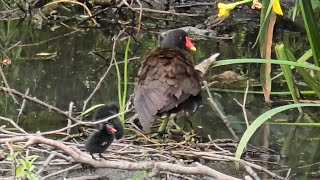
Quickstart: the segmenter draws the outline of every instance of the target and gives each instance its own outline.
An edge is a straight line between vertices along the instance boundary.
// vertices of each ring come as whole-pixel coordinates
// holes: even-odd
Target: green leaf
[[[78,116],[77,115],[77,119],[79,117],[81,117],[89,113],[99,107],[103,106],[105,104],[97,104],[99,105],[95,105],[91,107],[83,112]]]
[[[308,38],[313,54],[314,64],[319,67],[320,51],[319,52],[320,46],[320,36],[319,32],[318,23],[316,22],[314,16],[315,18],[314,10],[313,12],[311,1],[305,0],[300,0],[299,3],[300,9],[304,20],[305,26],[307,32]]]
[[[298,68],[296,68],[299,73],[308,85],[315,93],[318,97],[320,100],[320,86],[316,79],[311,76],[304,68],[296,67]],[[295,62],[297,61],[288,49],[286,49],[286,52],[288,60]],[[302,62],[303,62],[303,58],[298,59]]]
[[[22,165],[19,165],[16,169],[16,175],[17,177],[21,177],[24,176],[24,169]]]
[[[297,104],[294,104],[282,106],[272,109],[264,113],[258,117],[254,121],[247,129],[243,135],[239,143],[238,148],[237,148],[235,157],[238,158],[240,158],[248,142],[257,129],[266,121],[276,114],[280,112],[288,110],[293,108],[302,107],[320,107],[320,104],[314,104],[301,103]],[[236,165],[237,169],[239,166],[239,165],[237,162]]]
[[[224,60],[216,61],[213,67],[217,67],[227,65],[237,64],[248,63],[266,63],[265,59],[231,59],[227,60]],[[320,72],[320,67],[315,66],[315,65],[303,63],[294,62],[281,60],[270,60],[269,62],[272,64],[281,64],[293,66],[306,68],[318,71]]]
[[[306,53],[301,56],[298,60],[294,60],[293,62],[303,63],[307,61],[308,59],[312,57],[312,51],[310,48]],[[271,79],[272,80],[273,80],[283,75],[283,72],[282,72],[278,74]],[[295,69],[295,67],[293,66],[290,67],[291,69]],[[292,57],[294,57],[293,54]]]
[[[33,165],[32,164],[28,170],[30,172],[32,172],[34,170],[35,166]]]
[[[286,81],[288,87],[291,95],[293,99],[294,103],[299,103],[298,92],[293,81],[293,77],[292,72],[290,66],[286,65],[280,65],[281,68],[284,74]],[[276,54],[278,58],[279,59],[288,60],[288,58],[283,44],[280,44],[275,46]],[[301,107],[298,107],[299,112],[302,113],[302,111]]]

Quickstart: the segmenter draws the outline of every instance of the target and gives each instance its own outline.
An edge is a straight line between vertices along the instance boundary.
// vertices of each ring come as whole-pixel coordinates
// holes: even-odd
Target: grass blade
[[[294,83],[293,80],[293,75],[290,66],[286,65],[280,65],[281,68],[284,74],[288,88],[293,99],[294,103],[299,103],[298,94],[297,88],[296,88]],[[276,45],[275,50],[276,50],[276,54],[278,58],[278,59],[287,60],[288,60],[285,49],[283,44],[279,44],[281,45]],[[299,112],[302,113],[302,111],[301,107],[298,107]]]
[[[276,114],[280,112],[288,110],[293,108],[302,107],[320,107],[320,104],[314,104],[300,103],[298,104],[292,104],[278,107],[270,110],[264,113],[258,117],[254,121],[247,129],[243,135],[239,143],[238,148],[237,148],[235,157],[238,158],[240,158],[246,146],[250,139],[259,127],[266,121]],[[239,165],[237,162],[236,166],[239,167]]]

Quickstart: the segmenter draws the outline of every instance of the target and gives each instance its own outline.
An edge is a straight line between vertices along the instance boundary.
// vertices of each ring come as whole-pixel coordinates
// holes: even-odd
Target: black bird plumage
[[[96,112],[94,116],[94,120],[101,120],[119,113],[119,107],[114,103],[109,103],[99,108]],[[122,138],[124,134],[124,129],[121,122],[118,117],[117,117],[108,121],[109,123],[113,125],[113,126],[117,131],[115,134],[115,138],[118,140]]]
[[[93,132],[87,139],[86,141],[85,148],[91,155],[93,159],[95,159],[93,155],[95,153],[99,153],[100,158],[104,158],[101,153],[103,153],[110,145],[113,142],[114,138],[119,139],[123,137],[124,133],[124,129],[121,122],[119,118],[116,117],[111,119],[107,122],[105,123],[101,123],[97,125],[98,131]],[[94,117],[95,120],[99,120],[107,118],[116,114],[120,111],[117,105],[113,103],[109,104],[105,105],[98,109],[95,114]]]
[[[102,156],[101,152],[102,154],[110,145],[113,142],[114,138],[114,134],[116,130],[113,127],[113,126],[107,123],[106,123],[102,125],[101,125],[99,130],[94,132],[87,138],[85,146],[86,151],[88,151],[92,157],[94,159],[95,159],[93,155],[95,153],[99,153],[99,157],[106,159]]]

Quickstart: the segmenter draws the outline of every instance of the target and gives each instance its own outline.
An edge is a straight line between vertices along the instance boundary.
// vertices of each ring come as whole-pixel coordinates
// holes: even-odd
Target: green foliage
[[[250,63],[266,63],[265,61],[261,61],[264,59],[253,59],[249,58],[245,59],[235,59],[221,60],[214,63],[213,67],[217,67],[227,65],[235,64]],[[276,64],[281,65],[279,64],[294,66],[298,67],[307,68],[313,70],[319,71],[320,73],[320,67],[315,66],[315,65],[304,63],[299,62],[295,62],[280,60],[270,60],[269,62],[272,64]]]
[[[21,180],[19,179],[38,180],[39,178],[35,172],[34,171],[35,167],[33,164],[35,160],[39,158],[39,156],[35,155],[28,156],[28,151],[27,151],[25,156],[22,155],[21,151],[16,151],[18,152],[13,152],[8,155],[7,160],[9,161],[13,161],[16,166],[16,170],[15,173],[16,179]],[[21,158],[18,158],[19,157]]]
[[[100,106],[104,106],[104,104],[98,104],[96,105],[95,105],[91,107],[83,112],[78,116],[76,117],[78,118],[86,115],[97,108],[102,107]]]
[[[298,104],[292,104],[278,107],[270,110],[264,113],[255,119],[253,123],[249,126],[243,135],[239,143],[238,147],[236,151],[236,158],[240,158],[248,142],[253,135],[260,126],[266,121],[276,114],[293,108],[304,107],[320,107],[320,104],[311,104],[302,103]]]
[[[299,1],[299,4],[300,8],[304,21],[306,30],[307,30],[308,39],[313,53],[314,60],[314,64],[319,67],[320,51],[319,52],[320,46],[320,37],[318,25],[315,20],[314,18],[315,16],[314,12],[312,8],[312,5],[310,1]]]
[[[128,37],[128,41],[126,46],[124,60],[124,66],[123,79],[123,83],[122,80],[121,74],[119,67],[118,62],[117,64],[116,58],[113,59],[115,64],[117,74],[118,84],[118,99],[120,110],[120,112],[123,112],[125,109],[127,97],[128,76],[128,54],[130,46],[130,41],[131,41],[130,37]],[[124,124],[125,117],[124,114],[120,116],[120,121],[121,119],[122,124]],[[122,87],[122,82],[123,84],[123,90]]]
[[[299,101],[298,97],[299,93],[296,88],[293,80],[293,76],[292,71],[290,67],[291,66],[285,65],[280,65],[281,68],[284,74],[286,81],[288,87],[292,97],[294,101],[294,103],[299,103]],[[275,48],[278,59],[284,60],[288,60],[289,58],[286,52],[283,44],[279,45],[278,44]],[[299,112],[302,113],[302,111],[301,107],[298,107]]]
[[[140,173],[135,175],[136,176],[131,177],[130,180],[141,180],[145,179],[148,175],[147,171],[140,171]]]

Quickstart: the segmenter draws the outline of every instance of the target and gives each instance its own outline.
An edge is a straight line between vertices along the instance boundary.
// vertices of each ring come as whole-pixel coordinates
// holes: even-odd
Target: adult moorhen
[[[199,105],[201,101],[201,94],[200,96],[201,87],[200,83],[201,79],[200,73],[196,70],[194,68],[191,56],[187,51],[189,49],[195,51],[196,49],[192,43],[188,35],[185,31],[179,29],[168,31],[164,37],[160,47],[153,49],[143,60],[138,75],[139,79],[135,86],[133,103],[144,131],[149,132],[151,131],[151,127],[156,115],[167,113],[167,119],[169,114],[178,112],[181,110],[194,111]]]
[[[104,119],[119,113],[119,107],[114,103],[110,103],[103,106],[97,110],[94,116],[94,118],[96,121],[99,120]],[[107,121],[117,130],[115,134],[115,137],[117,140],[122,138],[124,134],[124,129],[121,122],[120,121],[118,117],[117,117]]]

